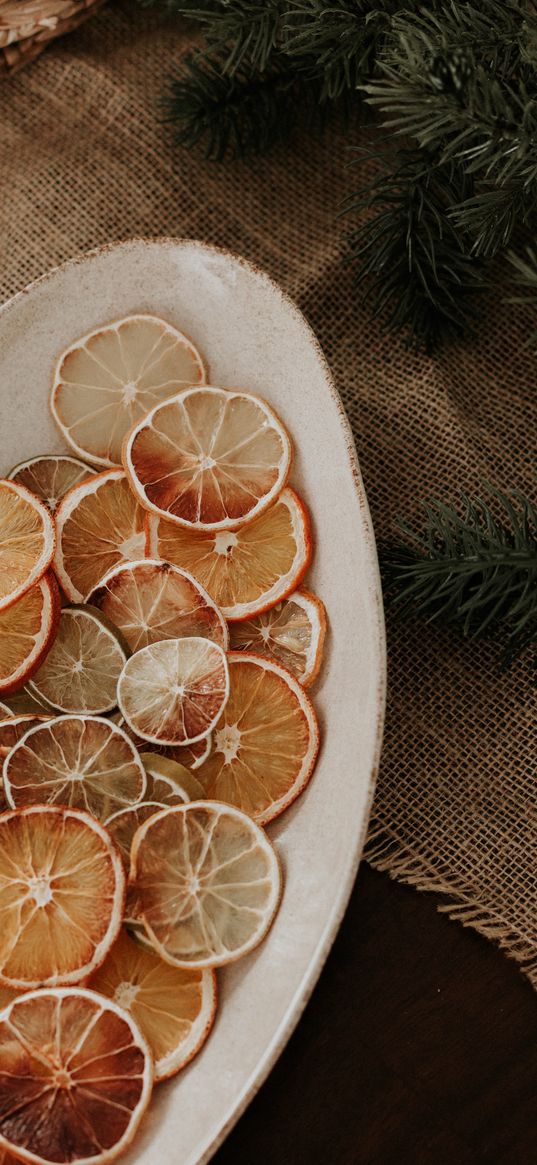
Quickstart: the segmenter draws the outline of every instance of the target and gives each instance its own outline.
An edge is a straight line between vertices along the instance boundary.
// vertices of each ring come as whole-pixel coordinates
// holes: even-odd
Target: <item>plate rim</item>
[[[331,370],[319,340],[307,318],[294,300],[266,270],[229,248],[182,236],[158,235],[132,237],[102,244],[64,260],[33,280],[0,305],[0,319],[32,291],[65,270],[107,253],[140,247],[196,248],[231,260],[269,287],[286,306],[306,335],[321,365],[327,390],[337,410],[345,441],[348,463],[361,516],[361,530],[367,549],[364,564],[369,609],[374,620],[372,639],[376,665],[375,718],[364,815],[357,837],[353,860],[333,902],[332,909],[307,970],[255,1071],[236,1098],[227,1119],[198,1156],[184,1165],[207,1165],[264,1083],[297,1026],[317,984],[342,922],[356,879],[363,853],[379,768],[383,737],[386,705],[387,657],[385,619],[377,548],[369,506],[360,468],[353,432]]]

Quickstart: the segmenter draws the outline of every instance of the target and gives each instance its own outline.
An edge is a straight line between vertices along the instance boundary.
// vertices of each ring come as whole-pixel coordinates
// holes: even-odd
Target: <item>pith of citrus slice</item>
[[[118,809],[142,801],[146,786],[145,770],[133,744],[119,727],[104,718],[86,716],[64,715],[37,725],[29,730],[13,748],[5,760],[3,774],[5,793],[9,803],[18,809],[33,804],[60,804],[87,811],[103,821]]]
[[[215,967],[235,960],[251,951],[262,939],[272,923],[281,896],[281,876],[277,856],[263,830],[245,814],[233,807],[216,802],[192,802],[184,806],[168,807],[139,827],[133,841],[130,876],[137,896],[141,917],[152,945],[165,961],[177,966]]]
[[[53,572],[49,572],[15,603],[0,612],[0,692],[8,694],[23,685],[37,670],[52,644],[57,632],[60,616],[60,596]]]
[[[302,687],[291,673],[272,660],[251,654],[232,652],[228,655],[230,678],[230,697],[214,733],[213,751],[207,761],[198,768],[196,775],[209,799],[213,798],[236,806],[264,825],[280,815],[305,788],[313,772],[319,748],[319,729],[313,705]]]
[[[120,855],[106,830],[88,814],[66,808],[33,805],[25,809],[6,812],[0,815],[0,983],[19,988],[60,985],[79,982],[100,965],[120,931],[125,901],[125,877]]]
[[[0,481],[0,610],[5,609],[20,598],[42,577],[52,561],[55,547],[55,533],[53,520],[49,511],[42,501],[24,487],[13,481]]]
[[[213,640],[226,650],[228,646],[228,632],[225,620],[213,601],[196,580],[176,566],[156,558],[138,562],[126,563],[116,567],[105,576],[90,597],[90,602],[99,608],[120,631],[133,652],[160,640],[188,636],[200,636]]]
[[[181,525],[204,530],[234,529],[257,515],[275,499],[285,484],[290,468],[292,453],[290,440],[280,420],[265,402],[248,393],[213,387],[189,388],[153,410],[136,425],[124,441],[123,463],[136,494],[145,507]]]
[[[0,1070],[2,1082],[0,1097],[0,1146],[15,1153],[18,1159],[34,1165],[107,1165],[126,1149],[133,1138],[150,1099],[153,1081],[153,1064],[148,1044],[130,1013],[102,995],[83,988],[60,988],[28,992],[17,998],[0,1013]]]
[[[96,475],[70,490],[59,505],[56,515],[57,543],[54,566],[58,578],[69,600],[75,603],[82,602],[111,568],[120,563],[145,557],[144,512],[137,502],[121,469],[115,469]]]
[[[285,666],[299,681],[304,687],[310,686],[317,676],[321,666],[327,621],[324,604],[317,596],[304,590],[297,590],[281,603],[264,613],[231,625],[231,645],[234,650],[242,650],[268,656]]]
[[[229,695],[229,677],[226,655],[217,644],[201,637],[187,637],[160,641],[140,650],[127,660],[118,682],[118,705],[132,731],[143,740],[164,745],[186,744],[201,739],[210,732],[219,718]]]
[[[148,555],[161,557],[186,569],[203,585],[228,620],[241,620],[264,611],[280,601],[296,588],[309,567],[312,554],[312,541],[309,514],[304,504],[293,489],[286,488],[275,502],[258,517],[235,531],[219,531],[202,534],[150,514],[146,520]]]
[[[127,654],[114,629],[99,611],[89,606],[75,606],[62,609],[56,638],[43,663],[31,681],[31,687],[54,708],[63,712],[98,714],[114,709],[117,704],[117,683]]]
[[[5,704],[0,701],[0,718],[4,719],[5,718],[12,717],[13,713],[11,709]]]
[[[160,802],[160,805],[186,803],[191,800],[197,800],[203,798],[203,790],[200,784],[190,770],[174,760],[153,752],[141,752],[140,757],[145,769],[147,782],[146,799],[155,802]]]
[[[42,722],[46,721],[50,719],[50,715],[29,713],[30,714],[11,714],[4,719],[0,719],[0,764],[13,747],[27,732],[31,728]]]
[[[24,486],[31,491],[47,505],[51,512],[55,511],[61,498],[75,485],[96,472],[93,468],[74,458],[66,455],[47,454],[32,458],[17,465],[9,473],[8,478]]]
[[[188,339],[165,321],[149,315],[134,315],[101,327],[78,340],[60,357],[55,375],[51,398],[52,414],[68,444],[81,456],[100,466],[118,465],[121,459],[121,444],[125,435],[137,421],[158,403],[176,394],[183,386],[205,382],[205,371],[200,354]]]
[[[130,1012],[146,1039],[154,1057],[156,1081],[163,1080],[175,1074],[189,1062],[202,1047],[213,1025],[217,1003],[216,975],[214,971],[176,968],[164,963],[159,956],[143,949],[123,931],[120,937],[103,965],[92,978],[91,987]]]

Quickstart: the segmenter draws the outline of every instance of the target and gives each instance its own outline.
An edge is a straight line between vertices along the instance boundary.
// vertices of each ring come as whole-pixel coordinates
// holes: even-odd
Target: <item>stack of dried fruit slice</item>
[[[321,599],[300,587],[312,558],[312,528],[305,503],[287,483],[293,455],[289,434],[269,404],[247,392],[206,385],[205,362],[190,340],[168,322],[141,314],[101,327],[73,343],[59,359],[52,389],[51,410],[72,453],[47,453],[19,463],[0,486],[0,921],[0,1147],[5,1157],[43,1163],[110,1162],[130,1143],[150,1098],[152,1084],[179,1071],[202,1047],[212,1027],[217,1006],[216,969],[247,954],[265,938],[279,906],[282,882],[277,854],[262,827],[280,815],[308,785],[319,750],[319,728],[308,688],[320,672],[327,619]]]

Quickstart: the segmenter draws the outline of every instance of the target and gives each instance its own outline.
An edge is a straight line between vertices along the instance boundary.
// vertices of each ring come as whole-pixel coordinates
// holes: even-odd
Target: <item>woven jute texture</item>
[[[187,39],[172,25],[165,25],[127,1],[107,5],[83,28],[53,45],[30,69],[3,83],[0,152],[0,297],[5,298],[61,260],[107,241],[142,235],[190,236],[231,248],[266,268],[300,304],[321,340],[352,423],[377,536],[388,536],[398,515],[417,516],[419,500],[431,494],[454,495],[457,488],[476,489],[481,480],[535,491],[536,366],[526,346],[526,322],[492,296],[475,341],[430,357],[409,355],[399,339],[384,335],[354,294],[351,271],[342,264],[345,229],[337,215],[342,200],[360,176],[349,168],[349,135],[330,130],[321,142],[299,141],[267,158],[217,167],[196,154],[173,151],[159,123],[157,99]],[[384,752],[367,851],[369,862],[395,877],[444,896],[442,908],[500,943],[537,982],[537,761],[535,741],[535,698],[523,667],[500,678],[493,644],[474,645],[418,622],[396,622],[389,615],[389,699]]]

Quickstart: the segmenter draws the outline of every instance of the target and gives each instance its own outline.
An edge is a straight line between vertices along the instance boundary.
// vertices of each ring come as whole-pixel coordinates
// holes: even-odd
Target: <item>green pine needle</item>
[[[181,72],[171,82],[169,93],[163,102],[164,121],[172,125],[175,143],[189,148],[201,142],[205,147],[205,157],[221,162],[228,155],[235,157],[265,153],[291,135],[296,125],[298,115],[318,124],[320,120],[318,102],[311,85],[300,84],[294,75],[279,63],[264,75],[244,65],[230,74],[224,70],[222,56],[199,53],[185,58]]]
[[[402,537],[384,547],[381,558],[387,598],[404,613],[413,610],[430,621],[446,625],[458,624],[465,636],[476,638],[502,630],[507,643],[501,658],[502,666],[507,666],[527,647],[537,641],[537,507],[521,493],[506,494],[492,487],[486,487],[487,498],[461,496],[462,512],[449,502],[434,498],[425,503],[425,529],[417,531],[403,521],[398,524]]]
[[[482,288],[481,273],[476,261],[467,253],[464,242],[450,218],[450,209],[472,190],[460,165],[437,166],[424,150],[399,151],[395,164],[380,154],[384,173],[346,199],[344,214],[360,214],[363,221],[349,236],[350,260],[358,264],[357,285],[362,285],[375,315],[383,315],[387,329],[406,330],[408,346],[429,352],[444,339],[456,339],[465,334],[474,311],[471,298]],[[366,209],[376,212],[364,218]]]

